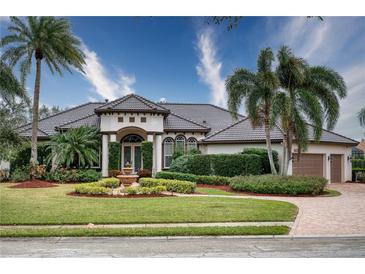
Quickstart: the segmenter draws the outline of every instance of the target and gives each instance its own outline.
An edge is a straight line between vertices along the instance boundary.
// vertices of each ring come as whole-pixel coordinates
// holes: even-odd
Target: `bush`
[[[198,175],[213,175],[220,176],[231,177],[239,175],[258,175],[262,173],[262,165],[260,156],[253,154],[222,154],[202,155],[198,154],[196,155],[189,155],[180,157],[173,161],[170,171],[174,172],[187,173]]]
[[[270,174],[271,172],[270,164],[268,154],[267,149],[261,148],[247,148],[243,150],[242,154],[255,154],[259,156],[260,156],[261,160],[262,168],[263,170],[261,174]],[[278,152],[274,150],[272,150],[272,152],[274,164],[277,170],[279,169],[279,165]]]
[[[192,193],[195,191],[196,185],[195,183],[187,181],[174,180],[170,179],[166,179],[148,178],[142,178],[138,181],[142,187],[148,187],[165,186],[167,190],[167,191],[181,193]]]
[[[164,191],[166,191],[166,187],[164,186],[155,186],[153,187],[129,187],[125,188],[125,192],[129,195],[133,195],[140,194],[147,195],[160,194]]]
[[[17,182],[21,182],[26,181],[30,179],[29,167],[28,166],[22,167],[24,168],[19,167],[14,170],[11,175],[11,181]]]
[[[120,164],[120,143],[118,142],[109,142],[109,169],[112,170],[116,170],[120,169],[121,165]]]
[[[168,179],[183,180],[197,183],[198,184],[219,185],[229,185],[230,181],[230,177],[216,176],[195,175],[192,175],[194,174],[171,172],[161,171],[156,174],[156,178]]]
[[[10,173],[12,173],[15,169],[24,167],[25,166],[29,166],[31,155],[31,146],[28,142],[18,150],[15,156],[10,162]],[[42,165],[46,164],[46,160],[47,156],[51,153],[46,149],[46,144],[42,144],[38,143],[37,152],[38,150],[38,159],[37,157],[38,164],[42,164]]]
[[[93,183],[89,184],[81,184],[76,186],[75,188],[75,192],[81,194],[88,194],[95,195],[108,194],[110,193],[110,189],[102,186],[99,186]]]
[[[327,181],[325,178],[319,177],[295,176],[283,176],[263,175],[261,176],[240,176],[232,178],[230,185],[233,190],[238,191],[243,191],[266,194],[278,194],[297,195],[304,194],[317,195],[321,193],[326,185]]]
[[[72,169],[74,170],[59,169],[59,170],[47,172],[45,173],[44,177],[47,181],[60,182],[70,183],[85,182],[90,182],[97,181],[101,176],[100,172],[95,171],[97,170],[90,169],[80,170]]]
[[[143,168],[148,170],[152,170],[153,162],[153,143],[148,141],[143,141],[141,144],[141,148],[143,160]]]
[[[353,159],[352,162],[352,170],[357,171],[365,171],[365,159]]]
[[[115,188],[119,187],[120,183],[119,179],[115,178],[104,178],[100,180],[96,183],[100,186],[104,187],[113,188],[111,187]]]
[[[138,171],[138,174],[139,178],[148,177],[152,177],[152,171],[148,169],[142,169]]]

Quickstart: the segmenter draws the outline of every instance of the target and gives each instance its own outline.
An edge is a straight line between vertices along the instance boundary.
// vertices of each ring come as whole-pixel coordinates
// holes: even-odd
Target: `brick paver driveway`
[[[336,197],[317,197],[313,198],[307,197],[289,197],[283,198],[275,197],[270,199],[283,200],[296,204],[299,208],[299,213],[290,234],[295,235],[319,235],[332,234],[336,235],[355,234],[360,234],[365,235],[365,184],[342,183],[344,184],[330,184],[329,188],[340,191],[343,195]]]

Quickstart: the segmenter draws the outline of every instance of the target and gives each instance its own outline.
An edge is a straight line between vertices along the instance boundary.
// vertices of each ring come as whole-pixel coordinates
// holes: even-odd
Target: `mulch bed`
[[[79,197],[83,197],[102,198],[147,198],[166,197],[175,197],[175,196],[163,194],[153,194],[149,195],[145,194],[129,195],[109,195],[105,194],[101,195],[83,194],[81,194],[74,192],[69,192],[71,193],[67,193],[67,195]]]
[[[215,185],[201,184],[197,184],[197,187],[206,188],[211,188],[220,189],[228,192],[232,191],[232,190],[229,185]]]
[[[31,181],[26,181],[13,186],[10,186],[10,188],[43,188],[56,187],[59,185],[51,183],[46,181],[38,180],[33,180]]]

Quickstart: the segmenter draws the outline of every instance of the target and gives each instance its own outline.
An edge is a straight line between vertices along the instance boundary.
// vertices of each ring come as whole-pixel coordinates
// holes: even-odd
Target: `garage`
[[[331,177],[330,179],[331,183],[341,182],[342,180],[342,159],[342,155],[340,154],[331,154],[331,162],[330,160],[331,167],[330,165],[331,173]]]
[[[298,175],[317,176],[324,177],[324,172],[323,163],[324,155],[322,154],[301,154],[298,162],[297,154],[293,154],[293,173],[294,175]]]

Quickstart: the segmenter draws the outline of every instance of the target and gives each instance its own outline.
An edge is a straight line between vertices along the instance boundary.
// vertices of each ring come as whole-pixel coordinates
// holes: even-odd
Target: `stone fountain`
[[[135,174],[131,174],[133,173],[133,169],[131,166],[131,164],[127,163],[123,169],[122,167],[122,175],[118,175],[117,177],[122,185],[127,186],[132,185],[132,184],[137,182],[139,177],[139,176]]]

